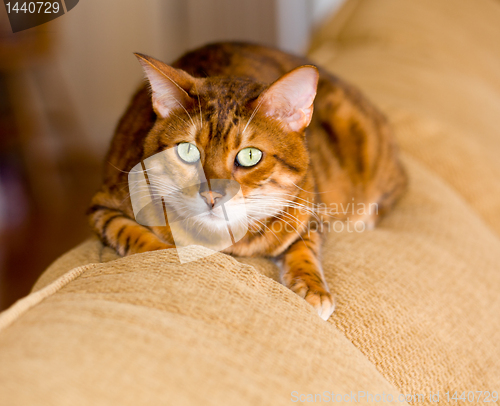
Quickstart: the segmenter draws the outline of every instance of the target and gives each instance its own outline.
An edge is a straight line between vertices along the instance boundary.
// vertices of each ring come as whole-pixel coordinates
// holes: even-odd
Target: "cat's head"
[[[209,209],[205,219],[208,224],[224,224],[224,214],[218,204],[238,183],[243,195],[224,203],[230,219],[237,219],[244,215],[256,221],[275,215],[294,200],[309,169],[309,157],[305,137],[305,129],[311,121],[318,78],[317,68],[310,66],[302,66],[291,71],[269,85],[248,78],[226,77],[196,78],[181,70],[174,68],[147,56],[136,54],[145,72],[151,88],[153,107],[158,117],[154,126],[146,138],[143,159],[158,155],[157,161],[150,173],[152,178],[163,181],[167,186],[163,190],[173,190],[178,185],[186,185],[171,195],[171,204],[184,208],[186,213],[197,211],[200,205]],[[202,171],[209,184],[195,181]],[[232,182],[210,182],[219,179],[227,180]],[[242,203],[244,195],[245,211],[240,210]],[[166,171],[170,180],[165,179]]]

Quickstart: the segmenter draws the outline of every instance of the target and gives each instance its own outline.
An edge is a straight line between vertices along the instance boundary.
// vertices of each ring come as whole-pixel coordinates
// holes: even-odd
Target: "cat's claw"
[[[309,291],[304,299],[315,308],[321,318],[326,321],[333,313],[335,309],[335,302],[330,293],[326,292],[322,293]]]

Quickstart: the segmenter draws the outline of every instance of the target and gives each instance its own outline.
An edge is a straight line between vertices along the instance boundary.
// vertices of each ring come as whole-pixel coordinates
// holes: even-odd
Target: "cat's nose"
[[[222,199],[223,195],[215,191],[209,191],[211,190],[207,191],[204,191],[199,193],[204,200],[207,205],[208,205],[209,209],[213,209],[218,202]]]

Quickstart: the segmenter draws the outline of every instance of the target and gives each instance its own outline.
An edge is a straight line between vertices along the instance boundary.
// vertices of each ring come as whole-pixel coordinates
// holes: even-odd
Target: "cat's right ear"
[[[295,132],[302,132],[309,124],[312,118],[313,110],[313,103],[316,95],[319,76],[317,68],[313,66],[305,65],[294,69],[277,80],[254,101],[250,105],[255,109],[267,116],[278,120],[288,129]]]
[[[187,94],[193,86],[196,79],[185,72],[174,68],[146,55],[135,53],[144,70],[152,89],[152,97],[153,107],[157,115],[163,118],[167,118],[175,109],[187,109],[194,100]]]

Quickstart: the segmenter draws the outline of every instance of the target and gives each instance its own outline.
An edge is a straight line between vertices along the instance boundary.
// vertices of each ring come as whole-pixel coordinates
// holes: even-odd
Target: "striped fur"
[[[321,69],[311,124],[305,131],[289,131],[281,122],[258,111],[249,124],[257,99],[271,84],[294,68],[311,64],[308,60],[256,45],[232,43],[210,45],[186,54],[172,65],[177,71],[150,58],[146,60],[168,71],[188,96],[184,109],[177,109],[165,119],[155,113],[147,86],[139,89],[119,123],[106,159],[103,185],[92,201],[89,212],[90,224],[104,244],[114,248],[121,256],[175,246],[168,227],[146,227],[135,223],[128,190],[127,175],[129,170],[144,159],[181,142],[193,142],[203,153],[203,167],[208,179],[233,179],[239,182],[252,214],[252,201],[256,212],[276,196],[286,196],[291,203],[278,212],[254,222],[245,237],[224,252],[238,256],[274,256],[282,265],[282,280],[284,284],[312,304],[323,318],[328,318],[335,306],[323,276],[320,263],[321,229],[310,226],[317,223],[318,212],[314,205],[321,203],[336,207],[345,207],[349,204],[377,204],[378,210],[351,214],[337,210],[329,218],[359,220],[370,226],[391,209],[405,189],[406,177],[400,163],[391,130],[384,116],[353,87]],[[235,156],[240,149],[249,146],[259,147],[264,153],[262,161],[252,169],[235,166]]]

